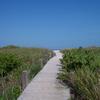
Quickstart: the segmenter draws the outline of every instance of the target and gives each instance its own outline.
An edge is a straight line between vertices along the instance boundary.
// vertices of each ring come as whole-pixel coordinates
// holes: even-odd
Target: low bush
[[[100,70],[99,72],[100,68],[100,67],[96,60],[97,60],[96,56],[94,55],[96,55],[92,49],[88,49],[86,48],[84,49],[80,48],[78,49],[64,50],[63,53],[64,55],[62,60],[61,58],[61,68],[59,73],[58,74],[58,78],[64,82],[70,87],[71,91],[72,94],[74,95],[72,99],[77,100],[100,100]]]
[[[8,73],[12,71],[12,70],[17,68],[21,66],[23,63],[22,59],[17,56],[17,55],[10,53],[2,52],[4,53],[0,53],[0,76],[4,76],[3,77],[7,75],[8,74],[10,74]]]
[[[28,81],[32,81],[31,80],[43,67],[47,62],[53,55],[53,52],[51,50],[39,48],[21,48],[14,46],[7,46],[9,47],[0,48],[0,100],[17,100],[18,97],[22,91],[21,86],[21,76],[23,71],[26,70],[29,72],[29,78],[30,80]]]
[[[91,68],[91,70],[95,70],[98,66],[96,63],[96,60],[93,52],[88,50],[81,49],[77,49],[73,50],[73,49],[65,52],[62,61],[61,59],[62,68],[68,69],[66,70],[68,71],[73,71],[78,68],[83,68],[81,67],[87,66]]]

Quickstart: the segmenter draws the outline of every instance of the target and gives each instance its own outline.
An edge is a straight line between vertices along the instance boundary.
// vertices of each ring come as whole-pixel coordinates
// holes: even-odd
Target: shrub
[[[93,49],[86,49],[88,48],[84,49],[80,48],[78,49],[74,49],[61,51],[64,53],[63,59],[61,59],[61,68],[59,73],[58,74],[58,78],[68,85],[70,87],[72,95],[73,94],[74,94],[74,98],[71,99],[78,100],[100,100],[100,67],[97,62],[97,57],[95,57],[95,53]]]
[[[0,53],[0,76],[5,76],[6,75],[14,69],[15,69],[21,66],[23,62],[21,58],[18,58],[15,54],[9,53]]]
[[[11,49],[20,48],[17,46],[13,45],[7,45],[9,46],[1,47],[7,49]]]
[[[39,48],[19,48],[15,46],[14,47],[12,46],[7,46],[9,47],[0,48],[0,100],[17,100],[17,98],[20,94],[22,92],[21,87],[21,76],[23,71],[26,70],[29,72],[29,76],[30,80],[29,81],[41,70],[46,62],[53,56],[53,52],[51,50]]]
[[[68,71],[73,71],[78,68],[83,68],[81,67],[87,66],[91,68],[91,70],[95,70],[98,66],[96,63],[96,60],[93,52],[91,51],[86,50],[82,49],[77,49],[75,50],[70,50],[65,52],[63,58],[62,60],[61,58],[62,70],[63,68],[66,69]]]

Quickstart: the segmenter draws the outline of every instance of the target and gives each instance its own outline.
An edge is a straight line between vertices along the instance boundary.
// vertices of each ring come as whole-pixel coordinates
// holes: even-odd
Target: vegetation
[[[58,78],[68,85],[70,88],[72,96],[72,100],[100,100],[100,58],[99,60],[100,56],[100,48],[83,48],[85,49],[80,48],[78,49],[71,49],[67,50],[67,49],[62,51],[64,55],[63,54],[63,59],[61,59],[61,68],[59,73],[58,74]]]
[[[20,79],[21,77],[22,72],[25,70],[27,70],[29,73],[29,79],[31,80],[41,69],[48,60],[53,56],[53,52],[47,49],[37,48],[21,48],[14,46],[8,46],[6,47],[0,48],[0,100],[17,100],[17,98],[20,94],[22,92]]]

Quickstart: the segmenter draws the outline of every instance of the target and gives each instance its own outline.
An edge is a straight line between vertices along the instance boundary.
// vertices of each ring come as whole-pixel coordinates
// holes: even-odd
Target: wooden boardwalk
[[[36,76],[26,88],[18,99],[19,100],[68,100],[70,96],[69,91],[69,89],[65,86],[64,86],[58,82],[59,81],[55,78],[57,78],[57,74],[59,69],[59,66],[58,66],[60,63],[59,59],[62,57],[61,53],[59,51],[55,51],[56,55],[55,57],[51,58],[48,62],[44,67]]]

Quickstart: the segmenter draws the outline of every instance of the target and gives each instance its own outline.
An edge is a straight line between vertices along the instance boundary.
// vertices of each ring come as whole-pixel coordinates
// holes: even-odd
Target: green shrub
[[[14,69],[15,69],[21,66],[23,62],[22,59],[18,58],[15,54],[9,53],[0,53],[0,76],[5,76],[6,75]]]
[[[17,98],[20,94],[22,92],[21,87],[21,80],[20,82],[21,76],[23,71],[26,70],[29,72],[29,76],[30,80],[29,81],[43,68],[44,64],[46,64],[47,61],[53,56],[53,52],[51,50],[39,48],[19,48],[15,46],[7,46],[9,47],[0,48],[0,100],[17,100]]]
[[[100,100],[100,67],[98,62],[97,64],[97,53],[100,54],[100,52],[97,52],[100,51],[100,49],[98,50],[96,48],[96,50],[88,48],[83,49],[82,48],[76,49],[66,50],[62,51],[64,55],[62,60],[61,58],[61,68],[59,73],[58,74],[58,78],[68,85],[72,91],[70,92],[74,94],[74,98],[71,99],[78,100]]]
[[[68,71],[73,71],[78,68],[83,68],[81,67],[87,66],[91,68],[91,70],[95,70],[98,66],[96,63],[96,60],[93,52],[91,51],[86,50],[82,49],[74,49],[76,50],[71,50],[64,52],[63,60],[62,58],[61,60],[62,68],[66,69]]]
[[[7,46],[1,47],[7,49],[11,49],[20,48],[17,46],[13,45],[9,45]]]
[[[31,80],[42,68],[41,66],[37,65],[33,65],[32,67],[31,65],[30,72],[30,76],[29,74]]]

